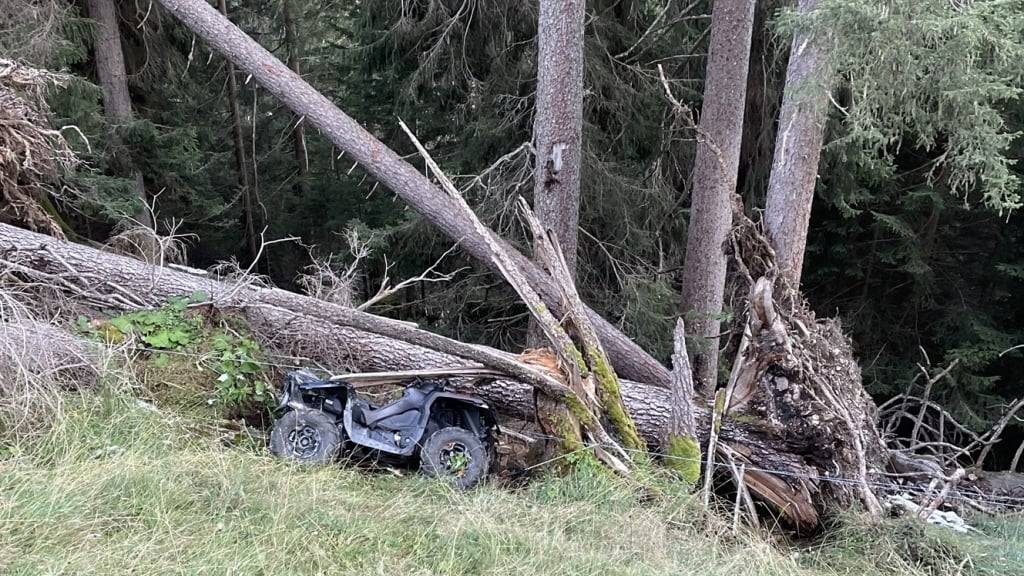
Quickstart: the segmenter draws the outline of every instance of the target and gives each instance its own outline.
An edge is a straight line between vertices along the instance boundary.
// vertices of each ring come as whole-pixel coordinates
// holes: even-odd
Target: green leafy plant
[[[270,386],[264,378],[260,359],[261,355],[259,344],[250,338],[221,333],[212,339],[211,351],[215,359],[214,369],[219,373],[216,389],[219,400],[227,404],[241,404],[253,400],[260,402],[271,402]]]
[[[194,356],[204,366],[216,374],[213,389],[215,396],[212,401],[227,407],[270,403],[272,398],[270,386],[263,373],[262,351],[257,341],[223,325],[210,326],[203,315],[191,312],[188,305],[206,301],[209,297],[205,293],[197,292],[189,297],[172,300],[160,308],[129,313],[103,321],[90,320],[85,317],[79,317],[78,326],[82,332],[107,342],[119,343],[131,338],[140,343],[143,350],[151,353],[150,366],[159,369],[171,369],[173,353]]]
[[[89,322],[84,318],[79,318],[79,327],[84,331],[108,341],[119,342],[129,335],[137,337],[146,347],[164,350],[173,350],[186,347],[197,340],[203,327],[203,320],[200,316],[187,314],[189,299],[181,298],[172,300],[160,308],[151,310],[143,310],[115,317],[105,322]]]

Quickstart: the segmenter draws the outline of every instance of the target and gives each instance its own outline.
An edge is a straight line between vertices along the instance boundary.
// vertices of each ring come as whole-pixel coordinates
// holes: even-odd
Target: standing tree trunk
[[[574,275],[576,270],[583,104],[583,51],[585,4],[584,0],[539,0],[537,82],[533,141],[536,151],[534,202],[540,222],[556,234],[570,272]]]
[[[766,231],[777,256],[777,260],[782,274],[795,290],[799,287],[810,216],[824,134],[832,72],[828,60],[827,39],[821,35],[801,31],[796,33],[792,42],[776,139],[773,162],[767,193],[765,220]],[[799,0],[798,7],[800,15],[806,15],[816,8],[819,0]]]
[[[88,15],[96,22],[94,48],[97,72],[103,95],[103,102],[105,114],[109,123],[114,126],[131,122],[133,117],[119,30],[117,10],[114,0],[86,0]],[[142,173],[133,168],[130,173],[130,178],[134,180],[135,194],[142,206],[132,215],[137,222],[151,228],[155,225],[147,205],[148,201],[146,196]],[[115,146],[119,146],[120,140],[115,133],[112,137]]]
[[[234,65],[228,60],[227,65],[227,95],[229,111],[231,118],[236,167],[239,175],[239,184],[241,188],[244,221],[247,247],[251,258],[256,259],[259,253],[259,247],[255,230],[255,224],[252,197],[252,187],[246,157],[245,144],[238,95],[238,90]],[[227,11],[226,0],[218,0],[218,6],[221,13],[227,18]]]
[[[577,237],[580,185],[583,91],[583,56],[585,0],[539,0],[538,24],[537,82],[533,139],[536,153],[534,181],[534,204],[539,222],[556,235],[571,277],[575,278],[577,255]],[[546,338],[531,318],[529,336],[531,346],[543,345]]]
[[[282,0],[282,14],[285,32],[284,41],[287,52],[287,66],[298,75],[301,75],[302,40],[298,28],[295,0]],[[292,133],[293,139],[293,147],[297,168],[297,184],[295,190],[301,197],[308,197],[308,154],[306,146],[303,117],[296,116],[296,125]]]
[[[695,375],[698,382],[706,388],[713,389],[717,380],[719,333],[727,266],[727,258],[723,247],[732,224],[732,197],[735,193],[742,134],[749,57],[755,2],[748,0],[716,0],[713,7],[709,52],[702,109],[698,129],[698,147],[691,183],[692,197],[686,256],[683,271],[683,310],[692,317],[693,335],[701,339],[694,358]]]

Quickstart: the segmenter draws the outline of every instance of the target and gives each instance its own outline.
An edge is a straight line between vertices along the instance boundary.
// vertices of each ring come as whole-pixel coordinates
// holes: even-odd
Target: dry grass
[[[44,434],[52,421],[61,416],[64,392],[82,388],[95,388],[98,384],[103,367],[109,360],[111,351],[82,339],[51,324],[37,320],[23,302],[22,294],[15,290],[0,290],[0,446],[16,439]]]
[[[185,417],[139,405],[129,393],[131,382],[119,379],[101,392],[79,395],[45,438],[14,445],[0,465],[0,573],[14,575],[55,574],[98,575],[135,574],[348,574],[557,575],[588,574],[806,576],[850,574],[855,576],[988,574],[1009,576],[1022,574],[1024,532],[1019,524],[1004,524],[998,537],[955,537],[929,531],[901,532],[894,524],[871,530],[848,523],[819,546],[798,548],[774,543],[759,534],[732,535],[723,521],[707,516],[690,496],[653,476],[642,483],[584,469],[569,477],[544,479],[515,491],[488,486],[463,494],[414,475],[402,478],[338,467],[296,467],[270,457],[258,442],[227,448]]]

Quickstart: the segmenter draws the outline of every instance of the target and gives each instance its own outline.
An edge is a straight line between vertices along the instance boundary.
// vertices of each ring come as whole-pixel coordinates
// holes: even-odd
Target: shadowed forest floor
[[[70,398],[51,432],[4,448],[0,466],[0,573],[11,575],[60,574],[458,574],[547,574],[855,575],[859,576],[976,574],[1014,576],[1024,574],[1024,523],[1006,520],[978,523],[984,534],[965,537],[895,521],[873,529],[847,522],[816,542],[798,545],[752,533],[731,534],[724,516],[708,516],[682,486],[656,477],[623,479],[581,469],[569,477],[541,479],[514,491],[490,485],[462,494],[414,474],[399,477],[336,467],[298,467],[271,458],[256,439],[225,445],[211,425],[139,403],[130,394],[105,391]]]

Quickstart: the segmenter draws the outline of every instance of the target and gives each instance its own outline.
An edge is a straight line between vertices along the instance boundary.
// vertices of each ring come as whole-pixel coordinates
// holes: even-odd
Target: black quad
[[[278,410],[279,414],[271,435],[270,449],[275,455],[307,463],[326,463],[335,459],[342,450],[356,445],[401,457],[418,458],[422,473],[445,479],[458,488],[471,488],[487,475],[492,457],[497,424],[493,410],[480,398],[447,390],[443,380],[425,380],[417,378],[407,382],[400,398],[379,407],[357,396],[357,389],[366,386],[347,382],[344,376],[321,379],[305,369],[287,373]]]

